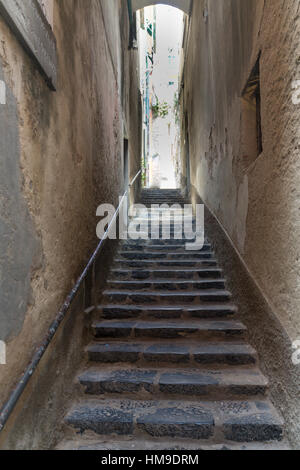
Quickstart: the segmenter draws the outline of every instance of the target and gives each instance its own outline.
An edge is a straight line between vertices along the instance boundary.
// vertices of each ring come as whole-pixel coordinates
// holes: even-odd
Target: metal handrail
[[[102,250],[108,237],[111,228],[119,215],[125,199],[128,195],[130,189],[134,184],[142,171],[141,169],[128,186],[127,190],[124,194],[114,215],[104,235],[100,241],[97,247],[83,271],[66,299],[54,321],[51,325],[40,347],[36,350],[30,363],[14,390],[0,412],[0,432],[3,430],[9,418],[40,362],[55,335],[60,325],[66,316],[73,302],[89,272]]]

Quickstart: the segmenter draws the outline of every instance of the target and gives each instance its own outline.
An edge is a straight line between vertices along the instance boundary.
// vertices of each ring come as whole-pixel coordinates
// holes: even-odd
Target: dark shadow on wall
[[[0,63],[0,78],[2,82],[3,100],[0,106],[0,340],[7,341],[18,335],[21,331],[27,310],[31,300],[31,278],[33,271],[42,268],[42,255],[41,244],[35,232],[35,228],[22,192],[22,176],[20,166],[19,128],[17,102],[3,76],[2,67]]]

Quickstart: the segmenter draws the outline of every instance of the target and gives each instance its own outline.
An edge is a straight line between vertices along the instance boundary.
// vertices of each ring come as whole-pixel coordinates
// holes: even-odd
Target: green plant
[[[169,106],[167,102],[164,102],[166,101],[160,103],[157,98],[157,104],[152,106],[153,117],[155,118],[162,117],[160,118],[165,118],[169,113],[170,106]]]

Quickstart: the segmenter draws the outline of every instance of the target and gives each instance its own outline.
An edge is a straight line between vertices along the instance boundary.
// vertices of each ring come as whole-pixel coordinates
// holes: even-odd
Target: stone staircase
[[[260,371],[256,352],[246,341],[246,327],[236,318],[237,310],[226,287],[226,282],[214,256],[211,246],[207,241],[201,251],[185,251],[186,240],[160,240],[123,241],[115,259],[99,309],[99,318],[92,326],[94,337],[86,352],[88,361],[78,379],[84,391],[65,417],[65,438],[57,449],[139,450],[204,449],[285,449],[283,438],[283,422],[268,398],[268,381]],[[146,205],[165,203],[189,203],[176,191],[147,190],[142,193],[142,202]],[[151,213],[154,218],[162,209]],[[139,221],[146,217],[142,210]],[[176,230],[176,217],[171,231]],[[181,215],[181,208],[176,215]]]

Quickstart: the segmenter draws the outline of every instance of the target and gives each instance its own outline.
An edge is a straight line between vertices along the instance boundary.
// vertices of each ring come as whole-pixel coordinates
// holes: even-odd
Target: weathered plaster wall
[[[200,0],[194,2],[188,49],[186,54],[184,90],[182,97],[184,111],[188,114],[190,159],[194,201],[198,193],[226,232],[245,265],[246,269],[255,282],[274,317],[269,317],[271,331],[278,342],[278,348],[285,351],[280,364],[274,365],[274,354],[266,355],[267,348],[262,345],[263,337],[258,345],[266,363],[270,361],[269,373],[273,381],[281,369],[300,375],[299,367],[291,364],[291,342],[300,338],[300,255],[299,251],[300,239],[299,199],[300,175],[299,144],[300,137],[299,108],[292,103],[292,82],[300,78],[300,5],[298,0],[221,0]],[[260,51],[262,56],[260,62],[262,114],[263,153],[253,161],[250,150],[246,153],[250,130],[247,126],[247,115],[241,96]],[[286,395],[280,405],[296,438],[297,429],[297,414],[295,408],[295,388],[285,375],[279,379],[281,390],[276,396],[280,402],[280,394]],[[289,340],[285,344],[281,341],[283,336]],[[283,331],[278,335],[278,324]],[[262,330],[266,324],[261,320]]]
[[[0,165],[1,243],[0,266],[1,272],[0,339],[7,342],[7,366],[0,366],[0,404],[4,402],[23,371],[36,347],[41,341],[60,306],[96,245],[96,207],[103,202],[116,203],[124,188],[123,161],[123,135],[126,128],[131,148],[130,169],[132,173],[139,168],[140,147],[139,112],[140,97],[138,89],[137,52],[129,49],[129,25],[126,1],[89,0],[88,8],[86,0],[55,0],[54,5],[54,32],[57,41],[58,61],[58,79],[57,92],[50,91],[40,73],[4,21],[0,17],[0,78],[6,82],[7,103],[0,106]],[[121,84],[123,79],[132,92],[122,100]]]

